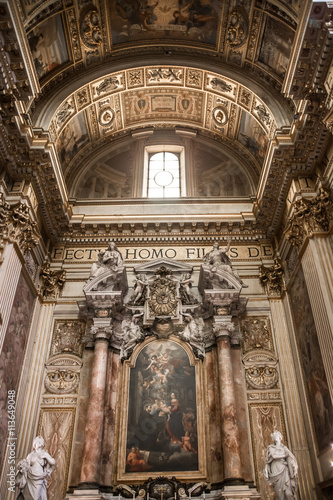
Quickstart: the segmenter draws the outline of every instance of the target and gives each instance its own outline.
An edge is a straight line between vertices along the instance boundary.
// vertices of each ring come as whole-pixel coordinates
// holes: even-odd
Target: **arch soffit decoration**
[[[146,126],[160,127],[164,124],[194,127],[221,139],[223,141],[230,140],[239,145],[240,123],[252,119],[255,126],[260,127],[268,139],[272,139],[280,127],[289,123],[289,117],[285,114],[283,123],[280,117],[276,118],[272,110],[250,89],[234,80],[209,71],[192,68],[165,66],[139,67],[109,74],[108,76],[93,81],[74,92],[56,109],[49,126],[50,138],[61,147],[63,135],[65,137],[68,126],[79,116],[88,123],[89,139],[80,154],[80,164],[84,162],[85,155],[91,152],[93,143],[95,149],[98,142],[104,143],[111,137]],[[240,149],[246,155],[246,149],[242,144]],[[65,164],[66,178],[70,169]],[[74,166],[75,156],[69,163]]]

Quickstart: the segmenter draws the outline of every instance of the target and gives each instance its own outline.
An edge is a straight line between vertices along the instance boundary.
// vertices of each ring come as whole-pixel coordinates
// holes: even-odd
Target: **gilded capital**
[[[287,226],[284,232],[287,240],[294,246],[301,246],[306,237],[318,232],[325,232],[329,231],[330,225],[330,221],[332,217],[332,203],[329,191],[323,188],[320,188],[319,193],[311,199],[302,198],[295,201],[292,205],[293,212],[287,221]]]
[[[42,265],[40,276],[40,282],[39,291],[43,298],[46,299],[55,298],[56,296],[62,288],[65,282],[66,270],[61,270],[55,271],[50,268],[50,264],[51,263],[47,262]]]
[[[261,265],[259,273],[259,278],[262,284],[266,290],[268,295],[281,295],[285,288],[283,276],[283,270],[280,259],[275,259],[272,266],[268,267]]]

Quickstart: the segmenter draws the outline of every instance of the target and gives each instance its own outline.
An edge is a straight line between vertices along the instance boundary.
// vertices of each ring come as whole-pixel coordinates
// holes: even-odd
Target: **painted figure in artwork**
[[[126,472],[157,472],[162,473],[171,471],[198,470],[198,442],[195,367],[190,364],[189,358],[185,350],[175,342],[167,340],[163,341],[159,340],[151,342],[142,348],[130,373],[130,382],[128,416],[126,450]]]
[[[277,500],[292,500],[297,498],[296,494],[297,488],[297,475],[298,465],[295,456],[291,453],[287,447],[282,444],[282,436],[280,432],[275,430],[271,435],[274,444],[267,446],[266,463],[264,471],[264,475],[266,479],[274,488]]]
[[[16,485],[19,490],[19,494],[18,499],[23,500],[47,500],[47,479],[51,474],[55,465],[55,461],[44,449],[44,438],[38,435],[33,442],[33,450],[27,457],[27,458],[19,462],[16,477]]]

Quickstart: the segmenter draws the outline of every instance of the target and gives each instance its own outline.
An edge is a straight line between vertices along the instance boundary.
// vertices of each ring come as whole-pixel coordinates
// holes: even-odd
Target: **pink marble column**
[[[97,334],[95,341],[94,356],[92,371],[90,394],[85,431],[85,444],[84,448],[80,482],[83,483],[93,483],[97,485],[99,482],[100,476],[102,443],[104,422],[104,414],[106,383],[108,359],[108,335]]]
[[[235,392],[233,378],[230,338],[226,335],[220,334],[217,339],[218,360],[219,374],[220,403],[221,409],[222,437],[222,443],[224,463],[224,479],[241,479],[241,466],[240,451],[239,432],[237,420]]]
[[[109,357],[107,381],[107,388],[105,402],[105,410],[104,431],[102,451],[102,463],[103,461],[100,484],[107,486],[111,486],[112,482],[112,475],[114,472],[114,468],[115,448],[114,450],[115,436],[116,408],[117,402],[118,377],[119,371],[119,353],[110,351]]]

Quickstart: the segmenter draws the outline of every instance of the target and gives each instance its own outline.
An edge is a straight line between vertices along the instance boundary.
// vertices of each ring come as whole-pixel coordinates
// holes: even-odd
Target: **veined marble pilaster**
[[[331,398],[333,400],[333,310],[333,251],[331,238],[321,238],[316,236],[314,239],[309,240],[309,243],[302,257],[302,266],[317,332],[318,340]]]
[[[22,264],[13,244],[7,242],[4,252],[0,269],[0,301],[1,307],[0,311],[2,319],[2,324],[0,324],[0,352],[2,348],[7,328],[13,302],[16,291],[17,285],[22,267]]]
[[[277,352],[280,365],[281,378],[283,382],[285,407],[286,414],[291,443],[291,448],[297,459],[299,467],[298,478],[299,489],[302,500],[312,500],[314,495],[315,487],[310,458],[309,449],[307,441],[297,385],[293,359],[291,350],[291,346],[287,327],[284,307],[282,299],[270,299],[273,326],[274,327]]]
[[[24,362],[16,398],[16,432],[17,440],[16,457],[19,459],[26,457],[31,450],[31,443],[36,434],[42,382],[50,339],[51,326],[53,315],[54,304],[49,304],[42,306],[37,300],[30,330],[28,344],[26,350]],[[9,500],[13,499],[9,491],[4,489],[4,480],[1,486],[0,497]]]

